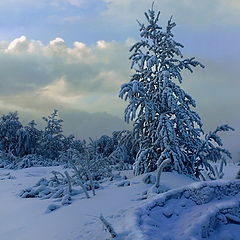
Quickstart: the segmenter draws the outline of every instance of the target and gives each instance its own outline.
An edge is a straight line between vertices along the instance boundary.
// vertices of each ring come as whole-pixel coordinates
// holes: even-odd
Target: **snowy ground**
[[[134,216],[132,225],[136,226],[135,231],[132,236],[133,239],[144,239],[148,240],[169,239],[167,240],[198,239],[206,238],[211,239],[240,239],[235,237],[240,235],[240,181],[214,181],[210,183],[195,183],[183,188],[171,190],[154,198],[147,203],[145,203],[133,212],[131,216]],[[225,226],[230,223],[236,223],[234,232],[226,231],[228,230]],[[217,231],[222,230],[223,227],[225,234],[224,238],[220,237]],[[233,230],[234,225],[230,226]]]
[[[55,170],[62,171],[61,167],[40,167],[13,171],[15,170],[0,169],[0,240],[105,240],[111,236],[103,230],[103,226],[98,218],[101,213],[112,224],[116,232],[119,233],[119,239],[137,240],[143,239],[152,240],[163,239],[158,236],[164,237],[164,232],[171,231],[177,236],[182,232],[184,228],[192,230],[188,225],[196,226],[200,220],[197,216],[200,213],[204,213],[217,208],[218,200],[214,199],[206,204],[200,205],[192,204],[191,200],[182,199],[179,201],[172,199],[169,202],[167,211],[171,212],[174,209],[181,209],[183,204],[189,210],[178,213],[183,217],[181,219],[164,217],[156,211],[153,211],[154,219],[159,224],[159,228],[153,228],[152,219],[142,218],[146,211],[141,215],[135,213],[140,210],[146,209],[146,206],[156,201],[167,193],[161,194],[145,200],[140,200],[144,191],[149,189],[150,185],[144,184],[142,181],[143,176],[133,177],[129,171],[123,173],[129,176],[130,186],[121,187],[117,187],[119,180],[102,182],[102,189],[97,190],[96,196],[86,199],[83,194],[75,196],[72,204],[68,206],[63,206],[55,211],[50,213],[46,213],[47,206],[57,200],[51,199],[45,200],[20,198],[19,194],[22,189],[33,186],[40,178],[45,177],[49,178],[51,170]],[[184,176],[172,173],[163,173],[161,180],[162,186],[169,189],[183,188],[193,183],[193,180]],[[240,225],[232,224],[227,224],[219,227],[208,239],[214,240],[217,239],[240,239]],[[228,180],[233,179],[237,171],[237,167],[230,165],[226,170],[225,178]],[[235,195],[224,198],[225,204],[231,206],[238,203],[240,195]],[[186,240],[189,238],[172,238],[166,235],[165,239],[179,239]],[[208,214],[202,214],[203,217],[208,217]],[[147,234],[151,228],[151,235]],[[202,239],[200,238],[190,238],[193,239]]]

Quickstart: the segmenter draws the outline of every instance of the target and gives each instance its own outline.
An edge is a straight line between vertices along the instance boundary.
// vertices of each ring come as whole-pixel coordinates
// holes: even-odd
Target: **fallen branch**
[[[99,218],[100,220],[103,224],[106,229],[110,234],[112,238],[113,239],[117,237],[117,234],[114,230],[110,223],[109,223],[101,214]]]

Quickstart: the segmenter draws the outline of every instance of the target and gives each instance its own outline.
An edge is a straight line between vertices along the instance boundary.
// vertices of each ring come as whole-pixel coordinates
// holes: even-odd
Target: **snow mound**
[[[131,238],[145,240],[156,240],[160,239],[167,240],[183,240],[192,239],[196,240],[201,239],[209,239],[215,235],[216,231],[227,224],[237,224],[239,235],[240,233],[240,180],[234,181],[216,181],[199,183],[195,183],[183,188],[172,190],[158,196],[139,207],[132,212],[132,216],[128,216],[129,226],[131,226],[130,234]]]

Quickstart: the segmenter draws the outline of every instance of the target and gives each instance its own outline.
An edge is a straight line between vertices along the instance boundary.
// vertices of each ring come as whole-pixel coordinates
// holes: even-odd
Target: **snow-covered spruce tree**
[[[220,138],[217,135],[218,131],[224,131],[232,129],[226,125],[218,128],[215,132],[209,134],[203,140],[203,132],[201,119],[197,113],[191,109],[196,106],[195,100],[180,87],[177,82],[182,83],[183,79],[181,74],[184,69],[193,72],[192,68],[198,66],[205,67],[193,58],[184,59],[180,49],[184,46],[173,39],[175,38],[171,30],[177,25],[170,18],[165,29],[158,25],[160,11],[156,14],[153,8],[144,13],[148,24],[143,24],[139,22],[141,40],[133,45],[129,51],[133,53],[130,57],[132,64],[131,68],[136,70],[129,82],[122,85],[119,96],[130,102],[125,110],[125,122],[134,121],[134,126],[133,130],[135,138],[139,141],[140,147],[134,165],[135,174],[139,174],[155,170],[166,159],[171,159],[171,168],[181,173],[187,174],[198,177],[202,167],[210,171],[214,170],[209,163],[209,160],[216,161],[223,158],[224,154],[231,155],[224,149],[220,148],[221,144]]]
[[[16,155],[17,150],[17,146],[18,140],[17,133],[18,131],[22,126],[21,122],[19,120],[18,113],[16,112],[9,112],[8,114],[4,115],[1,116],[0,121],[0,150],[5,152],[6,153],[11,153],[15,155]]]
[[[39,154],[47,158],[53,159],[57,159],[60,153],[64,148],[64,146],[63,142],[65,138],[63,134],[62,125],[63,120],[59,118],[57,109],[56,111],[55,109],[51,114],[51,115],[47,117],[43,117],[43,119],[46,123],[47,124],[42,134],[39,144],[38,154]]]

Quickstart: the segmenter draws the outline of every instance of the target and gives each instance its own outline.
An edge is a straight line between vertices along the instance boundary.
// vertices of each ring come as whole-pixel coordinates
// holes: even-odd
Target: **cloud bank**
[[[120,100],[117,98],[118,90],[123,82],[127,80],[129,75],[127,58],[128,50],[128,42],[123,43],[99,41],[93,46],[88,46],[81,42],[75,42],[72,47],[68,47],[63,39],[57,38],[45,45],[39,41],[33,41],[23,36],[8,43],[2,43],[0,53],[0,85],[1,101],[6,101],[16,107],[20,107],[31,110],[39,111],[43,108],[45,109],[50,103],[71,108],[79,109],[90,112],[95,112],[99,110],[117,114],[118,110],[113,106],[109,106],[109,99],[114,104],[119,105]],[[29,101],[32,97],[34,101]]]
[[[122,117],[122,111],[125,104],[117,97],[121,84],[129,80],[131,74],[128,50],[134,41],[130,39],[122,43],[116,42],[97,41],[94,45],[87,45],[82,42],[74,42],[72,47],[67,46],[66,42],[61,38],[57,38],[44,45],[41,41],[29,40],[27,37],[23,36],[8,43],[3,41],[0,45],[0,88],[2,107],[9,105],[27,110],[44,112],[54,105],[90,112],[98,112],[99,110]],[[234,58],[223,61],[208,59],[201,56],[200,60],[206,65],[206,69],[196,69],[195,74],[187,74],[184,85],[199,100],[199,105],[206,109],[212,108],[218,110],[220,115],[224,115],[220,110],[223,105],[229,112],[230,118],[236,111],[232,111],[227,106],[235,106],[239,87],[238,66]],[[221,105],[217,104],[222,101]]]

